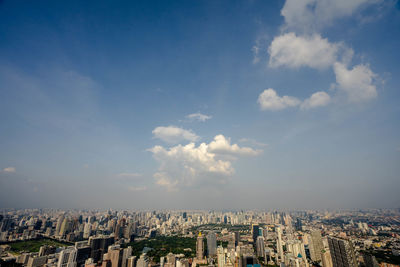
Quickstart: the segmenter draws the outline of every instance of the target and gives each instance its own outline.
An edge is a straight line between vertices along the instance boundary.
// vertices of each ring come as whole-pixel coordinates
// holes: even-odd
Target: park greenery
[[[170,252],[174,254],[183,254],[187,257],[194,257],[196,252],[196,238],[183,237],[173,236],[159,236],[154,238],[150,239],[143,240],[135,242],[130,242],[127,246],[132,246],[132,251],[134,256],[140,256],[144,251],[151,258],[156,262],[159,262],[160,257],[166,256]]]
[[[9,245],[12,252],[19,254],[23,252],[39,252],[40,247],[45,245],[59,247],[64,247],[72,244],[65,243],[58,241],[50,239],[35,239],[33,240],[17,241],[9,243],[6,244]]]

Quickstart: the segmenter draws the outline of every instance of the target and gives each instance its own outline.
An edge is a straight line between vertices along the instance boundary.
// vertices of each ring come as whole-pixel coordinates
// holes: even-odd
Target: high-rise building
[[[147,256],[148,255],[142,254],[138,260],[136,266],[137,267],[148,267],[149,263],[149,260]]]
[[[196,249],[196,257],[198,260],[202,260],[204,256],[204,244],[203,239],[204,239],[200,231],[199,234],[197,238]]]
[[[218,246],[217,251],[217,257],[218,267],[224,267],[225,265],[225,257],[224,248],[222,246]]]
[[[356,259],[353,245],[351,241],[349,240],[342,239],[333,237],[328,237],[328,243],[331,255],[333,267],[357,267],[358,265]]]
[[[253,244],[256,244],[257,237],[259,236],[259,225],[257,224],[252,224],[252,229],[251,227],[252,233]]]
[[[363,254],[363,258],[365,266],[368,267],[379,267],[379,264],[376,259],[375,256],[368,254]]]
[[[60,236],[64,236],[68,233],[70,232],[71,228],[71,222],[68,218],[64,218],[63,222],[62,222],[59,234]]]
[[[56,226],[55,235],[59,235],[62,223],[63,223],[64,219],[64,215],[62,215],[58,218]]]
[[[84,228],[83,237],[84,239],[88,239],[90,237],[91,233],[91,229],[92,225],[89,223],[85,223]]]
[[[257,257],[263,257],[264,259],[265,255],[265,251],[264,238],[263,236],[258,236],[257,238],[256,245]]]
[[[74,247],[68,247],[61,252],[59,256],[57,267],[76,267],[76,265],[77,249]]]
[[[41,246],[39,252],[39,256],[44,256],[56,253],[56,247],[54,246],[43,245],[45,246]]]
[[[166,257],[167,257],[167,262],[166,266],[168,265],[170,267],[175,267],[176,265],[176,258],[175,254],[171,253],[168,253]]]
[[[313,230],[309,236],[311,238],[308,238],[309,244],[310,256],[312,261],[316,262],[320,262],[322,259],[321,254],[322,256],[323,249],[324,247],[323,246],[321,232],[318,230]]]
[[[127,267],[127,265],[128,261],[127,263],[129,257],[132,256],[132,247],[130,246],[126,247],[128,248],[123,249],[121,265],[121,267]]]
[[[297,231],[301,231],[302,229],[302,222],[300,218],[297,218],[296,220],[295,227]]]
[[[239,231],[236,231],[235,234],[235,247],[238,246],[238,245],[240,241],[240,235]]]
[[[332,258],[329,250],[327,250],[322,253],[322,267],[333,267]]]
[[[90,257],[94,259],[95,262],[99,262],[103,257],[104,253],[107,252],[108,247],[113,244],[114,244],[114,237],[110,236],[111,237],[90,237],[89,240],[89,244],[91,248],[91,255]]]
[[[283,262],[284,260],[283,246],[282,241],[282,229],[280,225],[277,225],[275,228],[277,235],[277,247],[279,258],[279,262]]]
[[[127,260],[127,267],[136,267],[136,265],[137,257],[135,256],[130,256]],[[160,267],[163,267],[161,264]]]
[[[45,265],[47,261],[48,256],[39,256],[35,257],[29,257],[27,264],[27,267],[37,267]]]
[[[306,258],[305,246],[304,245],[301,241],[297,240],[290,240],[286,242],[286,250],[290,253],[296,257],[300,258]]]
[[[212,231],[208,233],[207,238],[207,243],[208,255],[209,257],[213,257],[216,256],[217,252],[217,247],[216,234]]]
[[[160,257],[160,267],[164,267],[165,261],[165,257]]]
[[[85,265],[87,260],[90,258],[91,252],[91,248],[88,243],[87,241],[80,241],[82,242],[77,242],[75,243],[75,247],[77,250],[77,258],[76,256],[77,265],[78,267],[83,266]]]

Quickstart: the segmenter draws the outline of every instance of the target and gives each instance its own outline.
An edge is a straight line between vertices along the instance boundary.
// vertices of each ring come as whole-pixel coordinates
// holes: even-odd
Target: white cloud
[[[309,36],[297,36],[292,32],[275,37],[268,49],[270,55],[269,66],[274,67],[286,66],[287,67],[296,68],[305,66],[318,69],[330,67],[337,59],[339,51],[342,45],[331,43],[326,38],[322,38],[320,35],[316,34]]]
[[[255,156],[261,153],[263,151],[261,150],[255,150],[251,148],[247,147],[240,147],[236,144],[230,144],[230,139],[226,138],[222,135],[218,135],[216,136],[215,136],[213,141],[209,143],[209,145],[208,150],[213,153],[220,154],[240,155],[247,156]]]
[[[140,177],[143,175],[139,173],[119,173],[118,176],[118,177],[133,178]]]
[[[376,78],[376,74],[372,72],[368,65],[362,65],[364,64],[357,65],[350,70],[344,64],[340,63],[334,63],[334,71],[336,76],[337,88],[342,91],[346,93],[350,102],[364,102],[374,98],[377,96],[377,90],[374,84],[374,79]]]
[[[281,12],[286,24],[284,30],[292,31],[275,37],[268,48],[270,67],[284,67],[293,68],[308,67],[316,69],[324,69],[332,67],[336,77],[336,83],[333,87],[346,94],[349,102],[364,102],[377,97],[377,91],[375,83],[378,76],[372,72],[368,65],[360,64],[349,68],[354,52],[351,48],[346,47],[343,42],[331,43],[327,38],[322,38],[318,31],[336,19],[351,15],[363,7],[373,3],[379,3],[383,0],[340,0],[336,1],[328,0],[286,0]],[[267,89],[259,96],[258,101],[262,110],[280,110],[289,107],[300,106],[301,109],[309,109],[328,105],[331,101],[331,96],[325,92],[316,92],[303,101],[291,96],[280,97],[273,89]],[[255,56],[258,56],[259,50],[255,49]]]
[[[130,186],[127,188],[131,191],[136,192],[140,191],[144,191],[148,188],[145,186],[136,186],[138,187],[134,186]]]
[[[313,93],[309,98],[305,99],[301,105],[301,108],[304,109],[308,109],[325,106],[329,104],[331,100],[330,95],[325,92],[321,91],[319,92]]]
[[[7,167],[3,169],[3,172],[8,173],[12,173],[16,172],[16,168],[14,167]]]
[[[198,136],[190,130],[186,130],[178,127],[172,126],[165,127],[159,126],[161,127],[156,127],[152,132],[154,137],[162,140],[168,143],[172,143],[172,144],[180,142],[185,140],[193,142],[199,140],[199,136]]]
[[[304,31],[306,32],[319,30],[326,26],[331,25],[334,20],[340,18],[352,15],[358,10],[372,3],[383,2],[379,0],[286,0],[285,4],[281,11],[281,15],[285,18],[286,28]]]
[[[149,150],[160,164],[158,171],[153,176],[156,181],[156,184],[164,187],[171,191],[177,190],[179,187],[190,186],[201,183],[212,184],[224,184],[229,176],[233,174],[234,170],[230,159],[223,158],[223,155],[227,153],[236,156],[254,156],[261,152],[250,148],[240,147],[235,144],[231,146],[229,140],[222,135],[217,135],[210,144],[202,143],[197,147],[193,142],[186,145],[179,145],[169,148],[165,148],[161,146],[155,146]]]
[[[194,121],[195,120],[203,122],[212,118],[213,117],[208,115],[202,114],[198,112],[199,113],[195,113],[187,115],[186,118],[190,120],[190,121]]]
[[[294,97],[289,96],[285,96],[281,97],[277,95],[276,91],[271,88],[265,90],[259,95],[258,100],[261,110],[281,110],[290,107],[294,107],[300,105],[301,101],[298,99]]]

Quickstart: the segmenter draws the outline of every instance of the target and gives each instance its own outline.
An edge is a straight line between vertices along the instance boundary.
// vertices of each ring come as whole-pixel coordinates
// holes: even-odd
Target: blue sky
[[[400,117],[399,92],[400,3],[396,1],[365,0],[341,1],[314,0],[252,1],[11,1],[0,1],[0,207],[112,208],[167,209],[210,208],[305,209],[312,208],[398,208],[400,183]]]

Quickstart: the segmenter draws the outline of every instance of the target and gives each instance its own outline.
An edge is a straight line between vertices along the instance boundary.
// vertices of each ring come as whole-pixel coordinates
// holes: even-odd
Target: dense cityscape
[[[317,211],[270,212],[254,211],[116,211],[58,210],[34,209],[18,210],[8,209],[1,212],[0,218],[1,266],[48,267],[188,267],[202,266],[233,267],[269,266],[308,267],[314,266],[331,267],[353,267],[357,266],[374,267],[398,266],[400,262],[400,210]]]
[[[0,0],[0,267],[400,267],[400,0],[35,0]]]

